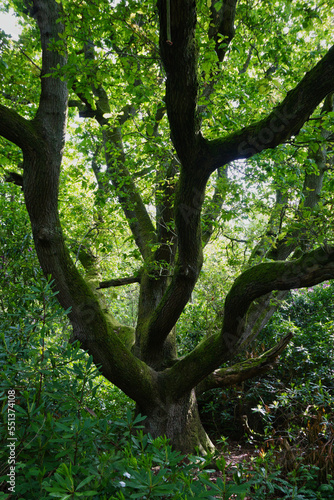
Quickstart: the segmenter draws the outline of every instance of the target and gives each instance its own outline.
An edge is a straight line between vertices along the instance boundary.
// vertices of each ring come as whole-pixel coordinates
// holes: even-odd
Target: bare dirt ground
[[[254,446],[249,444],[245,444],[231,443],[228,448],[227,454],[224,454],[227,464],[227,468],[235,467],[239,464],[245,462],[251,462],[253,458],[257,457],[259,454],[259,450]]]

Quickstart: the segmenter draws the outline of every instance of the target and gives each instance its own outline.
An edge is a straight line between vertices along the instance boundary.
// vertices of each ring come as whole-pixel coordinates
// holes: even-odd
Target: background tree
[[[330,211],[331,156],[332,100],[334,68],[334,48],[328,49],[330,6],[315,3],[262,2],[250,7],[248,2],[225,1],[195,2],[188,0],[160,0],[156,6],[148,2],[90,2],[34,0],[22,9],[20,2],[9,2],[23,18],[25,27],[19,43],[14,45],[2,34],[0,135],[15,145],[15,149],[4,142],[4,164],[18,163],[15,171],[4,166],[7,180],[22,186],[39,262],[45,275],[53,278],[58,300],[68,313],[73,329],[72,340],[79,340],[109,381],[113,382],[137,403],[138,411],[147,416],[146,428],[154,436],[166,434],[175,446],[185,452],[199,446],[203,451],[213,447],[198,418],[196,394],[238,382],[269,369],[290,338],[290,334],[260,358],[226,368],[219,368],[254,339],[273,313],[286,290],[312,285],[334,277],[334,271]],[[177,355],[176,324],[193,293],[201,271],[205,246],[218,232],[229,265],[240,275],[233,281],[215,320],[219,326],[183,357]],[[113,295],[104,295],[106,288],[135,283],[139,285],[136,325],[122,324],[114,316]],[[111,278],[100,274],[108,268],[100,257],[114,250],[116,229],[124,231],[124,269],[132,275]],[[79,211],[75,182],[87,191],[86,206]],[[69,208],[62,206],[62,198],[72,201]],[[254,212],[253,224],[247,221]],[[123,226],[126,219],[130,233]]]

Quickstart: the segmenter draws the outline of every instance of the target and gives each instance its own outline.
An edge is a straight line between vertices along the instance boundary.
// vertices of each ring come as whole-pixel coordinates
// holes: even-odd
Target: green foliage
[[[69,324],[56,304],[52,283],[41,280],[20,188],[0,184],[0,294],[3,375],[3,421],[6,425],[6,391],[17,388],[18,442],[18,471],[27,478],[19,493],[24,496],[92,497],[141,498],[193,496],[204,499],[209,492],[222,498],[246,494],[247,488],[237,477],[228,485],[224,461],[220,462],[222,476],[214,483],[201,474],[197,482],[189,477],[196,461],[187,463],[164,442],[130,432],[141,420],[112,422],[134,404],[112,385],[103,382],[90,357],[63,341]],[[60,182],[60,216],[66,239],[77,266],[84,271],[77,249],[87,247],[96,255],[102,277],[136,275],[143,269],[161,270],[161,261],[144,263],[127,223],[133,224],[134,192],[128,193],[133,180],[155,229],[171,231],[162,243],[168,248],[175,237],[174,217],[158,217],[170,211],[180,166],[170,142],[164,95],[165,75],[159,58],[157,17],[154,2],[120,1],[113,5],[109,0],[94,2],[64,0],[62,14],[66,32],[51,47],[68,51],[67,64],[52,75],[67,81],[70,94],[69,125]],[[224,299],[237,274],[254,262],[248,260],[260,240],[262,256],[271,248],[273,253],[280,244],[321,245],[332,239],[333,173],[327,166],[322,195],[312,211],[305,202],[309,192],[303,188],[306,177],[320,175],[316,154],[327,145],[323,132],[333,128],[333,111],[320,119],[318,108],[294,140],[246,161],[230,164],[225,176],[212,177],[207,187],[207,198],[203,207],[203,232],[213,229],[216,240],[207,251],[207,265],[202,270],[201,279],[178,325],[180,355],[188,353],[204,337],[220,332],[224,310]],[[248,1],[238,1],[237,29],[220,70],[210,31],[209,9],[221,10],[221,1],[199,1],[197,39],[199,54],[199,80],[198,111],[204,137],[211,139],[233,132],[264,116],[277,105],[327,49],[330,42],[333,2],[278,1],[256,2],[250,10]],[[301,450],[309,448],[308,463],[312,463],[331,486],[328,470],[331,464],[333,384],[333,311],[324,287],[305,293],[294,292],[249,355],[261,354],[262,348],[292,328],[295,333],[294,344],[286,350],[276,375],[218,394],[208,394],[201,404],[206,422],[215,421],[216,433],[236,431],[240,415],[256,410],[251,426],[276,442],[274,432],[286,433],[284,444],[297,443]],[[32,120],[39,102],[41,57],[38,29],[22,2],[10,0],[3,7],[14,6],[25,25],[18,43],[0,32],[0,61],[1,103]],[[294,490],[279,475],[260,464],[252,484],[254,499],[277,493],[303,499],[303,492]],[[106,300],[111,312],[127,325],[136,325],[138,290],[136,285],[123,290],[106,292]],[[1,139],[1,166],[4,176],[8,167],[21,171],[22,152]],[[277,208],[274,203],[278,193],[285,202]],[[157,250],[159,245],[154,241],[147,244],[148,250]],[[226,38],[218,36],[220,48],[227,47]],[[332,164],[332,151],[328,151],[325,162]],[[272,218],[276,226],[274,232],[267,229]],[[99,122],[93,119],[95,110],[100,113]]]
[[[251,488],[251,498],[255,500],[263,500],[281,498],[288,500],[331,500],[333,492],[334,482],[331,475],[328,478],[328,483],[319,485],[317,466],[311,466],[299,465],[298,460],[295,464],[298,468],[293,469],[290,473],[286,474],[277,460],[277,456],[274,449],[270,448],[266,452],[262,449],[259,450],[258,456],[252,457],[250,463],[243,462],[237,466],[237,474],[239,478],[247,477]]]
[[[85,463],[102,440],[108,435],[106,442],[109,446],[113,438],[109,433],[111,423],[104,415],[115,409],[113,419],[125,412],[129,401],[116,390],[118,400],[115,404],[115,390],[107,392],[108,387],[104,386],[100,394],[101,376],[89,356],[80,349],[78,344],[70,345],[64,340],[63,329],[67,327],[64,313],[56,301],[51,283],[46,283],[41,279],[19,296],[10,295],[10,288],[2,301],[5,314],[1,316],[0,332],[1,340],[1,422],[1,440],[2,444],[1,459],[1,480],[6,482],[8,470],[6,442],[7,444],[8,407],[13,411],[12,406],[8,404],[8,394],[15,390],[15,426],[16,482],[18,494],[25,497],[44,497],[42,481],[56,470],[60,459],[65,466],[69,464],[75,468],[81,460]],[[86,436],[92,436],[88,445]],[[93,431],[97,421],[99,425]]]
[[[123,498],[184,498],[188,495],[198,498],[213,498],[207,489],[208,483],[207,473],[203,472],[199,482],[193,475],[193,471],[204,469],[206,462],[198,457],[186,457],[173,450],[165,438],[152,439],[141,431],[141,423],[144,418],[139,415],[133,420],[131,410],[127,411],[125,419],[120,420],[108,412],[99,408],[100,388],[99,373],[92,361],[78,346],[65,343],[58,330],[65,313],[57,305],[51,283],[40,280],[22,296],[23,306],[8,314],[6,320],[1,323],[1,360],[2,364],[1,417],[1,478],[2,498],[11,498],[5,494],[7,490],[8,458],[7,449],[8,438],[14,435],[17,439],[15,443],[15,493],[17,498]],[[227,486],[225,482],[219,481],[212,487],[218,494],[228,490],[230,494],[248,490],[245,486]],[[15,415],[15,427],[8,423],[12,420],[8,415]],[[8,396],[15,393],[15,406]]]
[[[0,224],[0,291],[2,299],[0,303],[3,313],[10,307],[10,302],[13,297],[17,296],[17,289],[26,287],[32,284],[35,276],[39,274],[39,266],[34,249],[32,238],[30,225],[23,201],[23,197],[19,187],[12,185],[6,185],[0,181],[0,211],[1,215]]]
[[[282,375],[286,380],[290,374],[283,371],[291,369],[294,363],[293,375],[289,378],[301,378],[306,375],[309,381],[316,383],[320,378],[324,384],[332,385],[332,379],[330,372],[334,369],[333,360],[333,342],[334,338],[333,321],[334,306],[332,301],[333,289],[333,283],[326,283],[304,290],[295,290],[290,292],[290,297],[282,304],[279,314],[274,316],[272,321],[262,335],[274,335],[276,339],[285,331],[292,328],[295,336],[293,342],[283,354]]]
[[[282,474],[292,473],[298,467],[298,481],[308,483],[307,488],[314,489],[320,484],[332,484],[334,430],[333,425],[334,390],[333,381],[333,284],[326,283],[312,288],[292,291],[259,337],[257,343],[247,355],[254,357],[259,356],[272,342],[278,342],[282,336],[290,331],[294,332],[293,340],[282,354],[280,360],[274,371],[262,377],[222,391],[211,391],[200,398],[200,407],[203,424],[216,436],[223,435],[240,439],[244,433],[242,422],[242,415],[247,415],[250,428],[254,431],[253,435],[247,435],[247,439],[254,443],[260,442],[266,451],[272,447],[276,462],[280,464]],[[302,498],[317,498],[315,493],[310,494]],[[305,478],[308,470],[310,475],[309,480]]]
[[[333,308],[332,298],[333,284],[326,283],[306,290],[292,291],[289,297],[275,315],[263,333],[261,343],[269,336],[277,338],[289,329],[294,331],[295,337],[282,356],[282,361],[276,370],[278,379],[269,376],[264,384],[258,383],[258,394],[261,399],[254,409],[262,419],[268,437],[277,443],[279,439],[284,441],[286,449],[284,464],[287,469],[292,468],[294,459],[299,456],[302,463],[313,464],[317,469],[318,479],[329,481],[334,462],[332,448],[334,440],[333,415],[334,400],[333,371],[333,324],[332,320]]]
[[[210,468],[214,457],[185,456],[172,449],[165,437],[154,439],[142,432],[142,416],[133,417],[129,406],[121,420],[108,400],[107,387],[101,388],[101,380],[90,356],[81,351],[78,345],[69,345],[64,341],[60,326],[63,322],[64,314],[56,303],[52,285],[41,279],[20,298],[22,305],[1,318],[1,363],[3,368],[1,376],[1,489],[0,498],[11,498],[8,494],[8,457],[6,445],[13,427],[9,422],[9,409],[15,411],[16,498],[82,498],[103,499],[158,498],[173,499],[202,498],[243,499],[250,495],[255,500],[277,495],[281,498],[305,500],[331,498],[334,481],[327,474],[327,483],[318,488],[319,466],[300,465],[298,475],[293,471],[286,477],[283,469],[278,466],[274,450],[262,451],[250,465],[242,464],[231,468],[222,456],[215,461],[215,469]],[[279,404],[284,412],[291,406],[292,396],[285,392]],[[314,415],[314,410],[324,403],[325,390],[308,413]],[[322,414],[319,425],[325,438],[325,417],[330,427],[329,415]],[[15,390],[15,405],[13,409],[9,395]],[[101,397],[105,398],[106,409],[101,407]],[[126,403],[114,395],[120,405]]]

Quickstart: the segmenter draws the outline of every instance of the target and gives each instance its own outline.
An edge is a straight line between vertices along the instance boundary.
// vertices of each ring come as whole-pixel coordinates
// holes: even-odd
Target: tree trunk
[[[154,438],[165,435],[170,441],[173,448],[178,450],[185,454],[192,453],[198,448],[199,453],[204,455],[215,450],[215,448],[203,427],[199,416],[196,397],[194,389],[190,393],[176,401],[162,401],[153,408],[145,408],[137,407],[138,412],[148,417],[144,422],[146,431]]]

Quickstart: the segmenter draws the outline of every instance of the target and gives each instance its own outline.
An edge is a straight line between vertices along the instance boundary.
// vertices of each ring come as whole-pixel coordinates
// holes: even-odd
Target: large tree
[[[334,83],[334,47],[329,49],[330,7],[317,2],[222,0],[159,0],[155,6],[149,2],[97,0],[35,0],[24,2],[10,2],[26,25],[19,43],[10,45],[2,34],[0,135],[22,151],[22,161],[15,170],[7,168],[6,179],[21,185],[30,220],[38,259],[45,275],[52,278],[59,302],[68,312],[73,331],[72,340],[79,340],[106,377],[136,402],[138,411],[147,416],[146,429],[154,436],[166,434],[177,448],[187,452],[197,446],[204,451],[213,447],[199,420],[196,396],[210,389],[226,386],[267,371],[290,339],[290,335],[260,357],[226,368],[219,368],[255,339],[288,289],[313,285],[334,277],[334,249],[331,245],[330,194],[320,195],[323,184],[330,183],[331,152],[330,147]],[[190,299],[203,267],[203,250],[217,230],[230,233],[218,239],[224,251],[232,243],[244,245],[244,261],[225,298],[223,313],[217,316],[218,328],[182,357],[177,356],[176,324]],[[130,276],[101,276],[99,256],[91,244],[91,233],[111,224],[108,209],[118,204],[131,232],[138,269]],[[87,173],[77,164],[66,164],[71,148],[77,148],[80,160],[92,169],[95,179],[94,223],[81,221],[83,234],[73,235],[59,211],[59,187]],[[135,282],[139,287],[138,314],[135,328],[121,324],[108,308],[108,290]],[[250,221],[239,235],[234,228],[242,208],[249,219],[253,210],[257,223],[252,240]],[[20,156],[3,143],[3,154],[8,161]],[[107,239],[101,250],[108,249]]]

